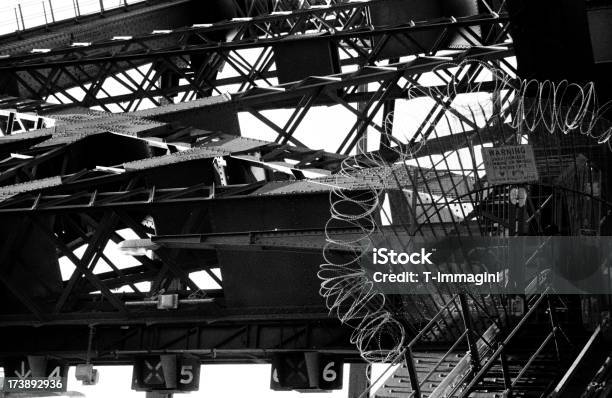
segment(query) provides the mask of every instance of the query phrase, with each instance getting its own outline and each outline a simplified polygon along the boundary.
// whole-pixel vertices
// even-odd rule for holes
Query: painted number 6
[[[335,364],[335,362],[330,362],[324,367],[323,372],[323,380],[327,382],[331,382],[335,381],[337,377],[337,373],[333,368]]]

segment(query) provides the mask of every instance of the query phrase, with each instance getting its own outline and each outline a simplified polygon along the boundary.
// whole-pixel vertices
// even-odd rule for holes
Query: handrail
[[[467,336],[468,331],[467,328],[449,349],[440,359],[433,367],[430,371],[420,382],[420,387],[423,387],[428,380],[431,375],[435,372],[442,362],[454,351],[461,341]],[[408,398],[412,398],[416,392],[413,391]]]
[[[472,379],[468,385],[464,388],[462,394],[459,396],[462,398],[466,397],[470,392],[493,365],[493,364],[502,354],[508,344],[527,320],[535,311],[539,306],[545,296],[546,296],[550,289],[548,287],[539,297],[534,304],[513,329],[499,346],[495,352],[490,356],[487,362]]]
[[[599,339],[602,332],[601,325],[599,325],[595,330],[574,361],[570,367],[559,382],[553,391],[550,396],[551,398],[558,397],[564,391],[567,386],[569,381],[578,367],[584,359],[588,353]]]
[[[420,397],[420,389],[436,371],[439,367],[441,363],[445,361],[451,353],[455,351],[458,345],[465,340],[469,333],[475,332],[469,327],[469,323],[464,323],[464,329],[461,334],[424,377],[417,377],[416,371],[411,372],[410,366],[414,367],[412,355],[412,349],[422,337],[432,330],[446,311],[450,311],[450,307],[457,304],[456,300],[461,297],[457,294],[452,296],[450,300],[440,307],[438,311],[434,316],[411,340],[406,346],[399,357],[407,357],[404,364],[408,369],[410,375],[412,375],[411,379],[412,389],[408,396],[410,398]],[[477,351],[489,350],[492,349],[482,333],[477,333],[478,341],[482,340],[484,342],[476,347]],[[485,335],[497,332],[500,330],[496,322],[493,322],[491,326],[483,333]],[[466,355],[460,362],[465,362],[468,367],[469,365],[466,361],[471,355]],[[413,376],[417,380],[412,380]],[[462,316],[467,316],[463,313]]]
[[[441,307],[437,314],[428,322],[426,326],[422,328],[420,332],[409,342],[407,346],[411,349],[416,343],[425,333],[429,332],[429,328],[430,328],[435,324],[437,324],[437,321],[441,316],[445,310],[447,310],[451,303],[454,303],[458,296],[454,295],[443,307]]]
[[[534,353],[529,359],[525,365],[521,370],[515,379],[511,382],[511,387],[515,386],[519,379],[521,379],[525,372],[528,370],[535,359],[540,353],[552,338],[555,337],[555,334],[559,327],[555,327],[547,336]]]

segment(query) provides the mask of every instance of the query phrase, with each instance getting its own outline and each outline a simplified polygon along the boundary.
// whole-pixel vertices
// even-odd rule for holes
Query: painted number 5
[[[335,364],[335,362],[330,362],[324,367],[323,372],[323,380],[327,382],[331,382],[335,381],[337,377],[337,373],[333,368]]]
[[[181,367],[180,376],[181,374],[180,383],[183,384],[191,384],[194,378],[193,371],[193,366],[191,365],[185,365]]]

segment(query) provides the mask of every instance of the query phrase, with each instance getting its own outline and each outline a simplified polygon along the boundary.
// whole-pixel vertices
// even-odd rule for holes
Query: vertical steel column
[[[550,296],[547,296],[547,304],[551,326],[552,328],[553,337],[555,348],[556,356],[558,361],[562,360],[561,359],[561,353],[558,342],[557,337],[558,333],[557,332],[557,323],[554,316],[553,311],[553,307],[551,301]]]
[[[366,124],[365,130],[362,136],[359,140],[357,144],[357,148],[356,153],[359,154],[364,154],[368,152],[368,127]],[[357,104],[357,110],[362,116],[364,111],[367,111],[367,103],[360,100]],[[368,92],[368,84],[362,84],[357,86],[356,93],[364,92]],[[363,63],[359,63],[358,68],[359,69],[363,68],[366,65]],[[363,120],[362,123],[367,123],[366,120]],[[361,126],[358,127],[361,128]]]
[[[412,353],[411,347],[406,345],[406,351],[404,355],[404,359],[409,375],[411,387],[413,391],[412,398],[422,398],[418,376],[416,371],[416,367]]]
[[[80,0],[73,0],[73,5],[75,13],[75,17],[80,17],[80,9],[78,1]]]
[[[466,337],[470,354],[470,361],[472,369],[472,372],[476,373],[481,368],[480,359],[475,337],[473,332],[472,321],[467,301],[465,294],[460,294],[459,297],[461,308],[462,316],[466,333]]]
[[[382,123],[385,133],[381,135],[379,146],[379,150],[383,150],[391,146],[391,139],[393,132],[393,126],[395,115],[395,100],[393,99],[384,102],[383,106]]]
[[[15,114],[14,112],[10,112],[8,116],[6,129],[5,134],[6,135],[11,135],[13,131],[14,124],[15,118]]]
[[[411,218],[411,227],[410,231],[411,235],[415,235],[418,228],[419,219],[417,211],[417,198],[419,194],[418,177],[419,169],[415,167],[412,181],[413,183],[413,188],[411,198],[411,214],[410,212]],[[427,211],[424,207],[421,212],[425,212]]]
[[[525,284],[524,267],[524,240],[520,237],[525,235],[526,227],[526,214],[525,207],[517,204],[508,203],[509,236],[510,236],[509,254],[511,262],[509,280],[512,285],[518,290],[522,290]],[[518,184],[513,188],[520,189]],[[509,195],[510,190],[507,191]]]
[[[45,21],[45,26],[49,25],[48,24],[48,19],[46,10],[46,6],[43,0],[42,3],[43,9]]]
[[[48,0],[50,11],[52,22],[55,22],[54,12],[52,4],[52,0]]]
[[[370,381],[370,368],[369,364],[365,363],[350,363],[349,379],[348,394],[348,398],[359,398],[370,386],[369,379]]]
[[[25,30],[25,25],[21,5],[19,2],[18,6],[20,19],[21,19],[22,29]]]
[[[15,7],[14,10],[16,20],[17,28],[16,30],[19,31],[20,29],[19,20],[17,12],[17,10]]]
[[[500,357],[503,378],[504,380],[505,394],[505,398],[512,398],[512,384],[508,367],[507,360],[505,353],[506,352],[502,350]],[[503,344],[502,342],[500,345]]]

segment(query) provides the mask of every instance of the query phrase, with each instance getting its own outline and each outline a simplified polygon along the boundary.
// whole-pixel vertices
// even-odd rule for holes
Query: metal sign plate
[[[537,181],[539,178],[532,146],[528,145],[516,145],[514,146],[490,147],[482,148],[482,154],[488,182],[492,185],[509,184],[517,184]]]

